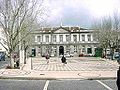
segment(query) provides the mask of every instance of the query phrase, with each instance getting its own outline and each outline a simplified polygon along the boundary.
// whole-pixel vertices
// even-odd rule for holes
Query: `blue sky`
[[[111,15],[112,15],[114,11],[116,11],[120,12],[120,1],[118,0],[45,0],[44,6],[45,5],[48,9],[49,7],[49,17],[47,17],[47,22],[52,26],[59,26],[61,21],[64,24],[62,25],[69,26],[79,26],[89,28],[93,22],[95,20],[100,18],[104,16]]]

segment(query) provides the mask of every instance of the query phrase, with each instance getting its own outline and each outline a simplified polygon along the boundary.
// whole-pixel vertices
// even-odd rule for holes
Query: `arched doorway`
[[[59,55],[64,55],[64,48],[65,47],[61,46],[59,48]]]

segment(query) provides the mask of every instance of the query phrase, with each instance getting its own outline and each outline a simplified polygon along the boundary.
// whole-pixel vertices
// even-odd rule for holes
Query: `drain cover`
[[[46,75],[44,74],[39,74],[42,75]]]

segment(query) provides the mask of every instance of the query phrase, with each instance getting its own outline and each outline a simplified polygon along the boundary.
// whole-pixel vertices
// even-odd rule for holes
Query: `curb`
[[[112,79],[116,79],[116,77],[103,77],[95,78],[97,77],[94,78],[90,77],[92,78],[87,77],[89,78],[48,78],[50,77],[46,78],[34,77],[6,77],[0,76],[0,79],[9,79],[22,80],[105,80]]]

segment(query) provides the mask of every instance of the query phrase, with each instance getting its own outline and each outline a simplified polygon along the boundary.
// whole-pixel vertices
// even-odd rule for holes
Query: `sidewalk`
[[[51,58],[49,64],[46,64],[46,60],[45,62],[44,58],[34,58],[32,63],[33,67],[33,70],[30,70],[30,61],[27,61],[27,63],[24,67],[23,70],[14,69],[0,69],[0,78],[4,78],[19,79],[115,79],[117,74],[116,73],[118,67],[118,63],[117,65],[116,61],[106,60],[108,61],[102,60],[101,60],[94,58],[81,58],[77,57],[79,58],[67,58],[67,62],[68,61],[67,65],[63,66],[62,65],[59,58]]]

